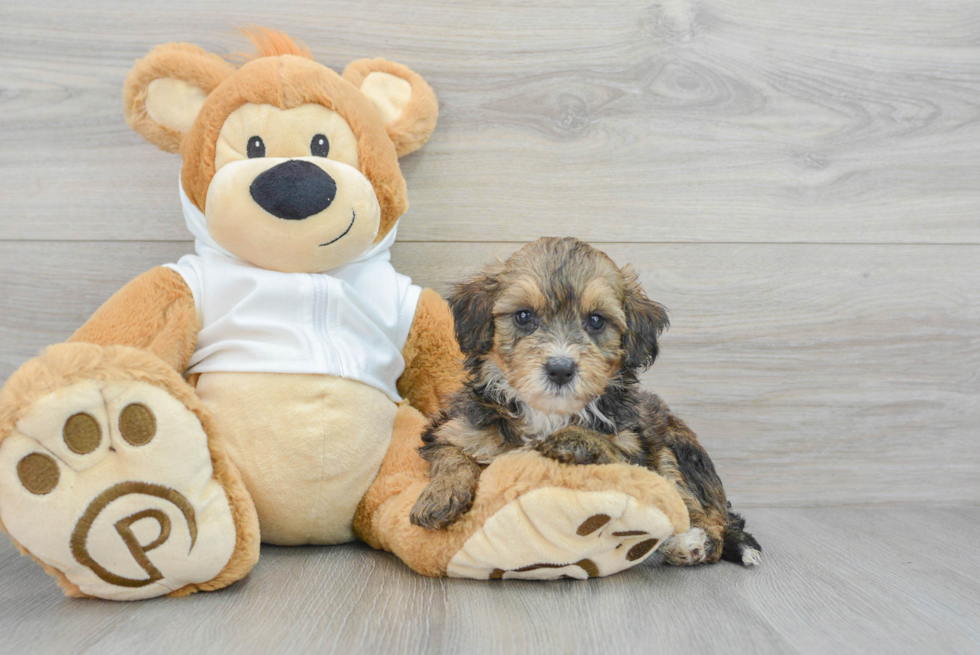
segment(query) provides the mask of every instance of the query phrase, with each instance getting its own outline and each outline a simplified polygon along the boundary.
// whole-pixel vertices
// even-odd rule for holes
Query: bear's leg
[[[255,510],[234,465],[222,451],[206,410],[177,372],[156,356],[135,348],[75,343],[54,346],[16,371],[0,393],[0,521],[16,543],[55,576],[68,595],[127,600],[219,589],[245,576],[259,555],[259,532]]]
[[[417,453],[426,422],[423,416],[405,404],[399,410],[390,447],[377,478],[362,501],[355,519],[355,532],[372,546],[391,551],[417,572],[427,575],[483,579],[506,578],[549,579],[560,577],[582,578],[609,575],[640,563],[670,536],[690,529],[686,507],[672,484],[644,468],[621,464],[570,466],[527,452],[502,456],[482,472],[474,505],[459,521],[443,530],[429,530],[411,525],[409,518],[412,507],[426,485],[428,465]]]

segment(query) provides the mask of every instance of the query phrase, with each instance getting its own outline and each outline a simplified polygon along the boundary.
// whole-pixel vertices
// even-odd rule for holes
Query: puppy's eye
[[[529,310],[524,309],[517,311],[514,315],[514,320],[517,325],[522,326],[528,326],[532,323],[534,318],[534,314]]]
[[[265,157],[266,150],[264,142],[259,136],[253,136],[248,140],[247,147],[247,154],[248,158],[258,158]]]
[[[329,142],[326,136],[322,134],[316,134],[312,139],[310,146],[311,154],[314,156],[323,157],[327,157],[329,152]]]
[[[602,329],[606,323],[606,319],[602,315],[593,313],[589,316],[587,322],[588,327],[594,331],[598,331]]]

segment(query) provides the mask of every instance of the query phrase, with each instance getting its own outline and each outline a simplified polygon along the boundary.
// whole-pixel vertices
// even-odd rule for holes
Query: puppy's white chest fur
[[[543,440],[555,432],[568,426],[572,421],[575,415],[545,413],[534,409],[526,405],[522,413],[523,423],[522,437],[525,444],[534,444]]]
[[[616,428],[615,424],[598,410],[595,399],[578,412],[569,414],[556,414],[539,411],[528,405],[522,403],[522,414],[524,430],[522,436],[525,444],[534,444],[543,440],[554,433],[572,424],[587,425],[594,420],[607,425],[609,429],[615,432]]]
[[[517,390],[513,387],[496,366],[490,364],[489,369],[490,386],[500,393],[504,398],[516,402],[521,420],[521,437],[525,445],[531,446],[542,441],[558,431],[574,423],[587,425],[594,419],[606,425],[615,433],[616,425],[598,409],[598,397],[583,407],[567,403],[567,412],[548,412],[537,409],[519,397]]]

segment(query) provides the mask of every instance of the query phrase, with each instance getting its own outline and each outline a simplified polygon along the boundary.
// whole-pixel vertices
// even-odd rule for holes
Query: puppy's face
[[[633,371],[651,365],[657,354],[657,338],[668,322],[663,308],[645,297],[630,269],[620,270],[605,254],[578,240],[546,238],[524,247],[503,264],[494,265],[472,280],[459,286],[451,299],[459,343],[478,382],[502,385],[506,393],[542,412],[553,414],[574,414],[604,393],[625,371]]]

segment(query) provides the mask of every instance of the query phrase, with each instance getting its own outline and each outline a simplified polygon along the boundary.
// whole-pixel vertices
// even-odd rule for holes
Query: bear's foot
[[[195,401],[189,387],[180,391],[185,402],[174,396],[172,387],[183,384],[175,372],[162,381],[140,367],[149,355],[133,349],[105,349],[80,343],[57,347],[79,349],[99,362],[93,374],[90,358],[77,370],[77,357],[69,357],[68,368],[45,396],[23,388],[32,381],[16,373],[9,384],[21,387],[20,393],[4,393],[3,413],[19,415],[11,430],[0,432],[0,520],[13,539],[58,578],[69,594],[120,600],[144,599],[165,594],[179,595],[224,586],[248,573],[257,556],[257,523],[241,483],[229,462],[213,460],[201,418],[184,403]],[[64,352],[49,350],[41,359],[56,357],[52,368],[65,368]],[[102,352],[109,350],[109,360],[125,360],[129,367],[115,368],[119,361],[107,361]],[[31,404],[11,407],[11,396],[21,403],[33,395]]]
[[[640,563],[675,533],[675,527],[665,513],[654,505],[640,505],[633,496],[618,491],[584,491],[550,487],[533,490],[509,502],[488,519],[465,543],[450,561],[447,570],[448,576],[483,579],[552,579],[566,577],[582,579],[610,575]]]

